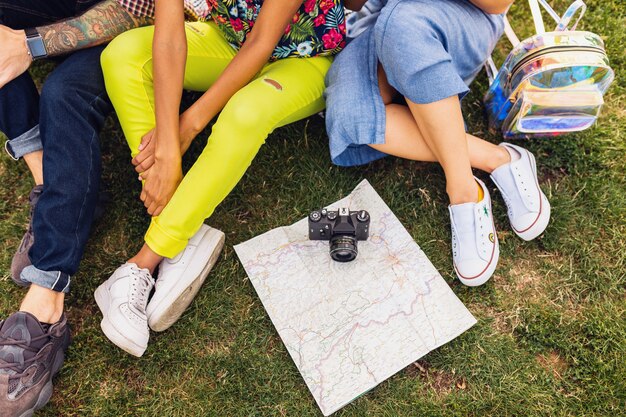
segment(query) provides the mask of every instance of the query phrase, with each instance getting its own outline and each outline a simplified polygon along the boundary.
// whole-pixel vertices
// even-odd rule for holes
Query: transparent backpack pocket
[[[590,86],[587,88],[526,89],[521,91],[503,123],[503,133],[506,138],[525,137],[529,135],[536,136],[551,136],[563,133],[580,131],[588,128],[594,124],[599,116],[600,110],[604,102],[602,94],[596,86]]]

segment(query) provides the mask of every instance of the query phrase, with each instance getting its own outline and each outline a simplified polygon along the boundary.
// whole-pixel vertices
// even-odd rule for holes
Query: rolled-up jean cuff
[[[28,265],[21,273],[21,280],[58,292],[68,293],[70,288],[71,276],[60,271],[44,271],[39,269],[32,265]]]
[[[44,149],[43,148],[40,135],[39,124],[16,138],[8,140],[5,145],[5,148],[7,152],[12,158],[17,160],[27,154]]]
[[[153,220],[144,238],[146,243],[150,249],[157,253],[158,255],[169,258],[174,258],[184,249],[188,242],[187,240],[174,237],[165,231]]]

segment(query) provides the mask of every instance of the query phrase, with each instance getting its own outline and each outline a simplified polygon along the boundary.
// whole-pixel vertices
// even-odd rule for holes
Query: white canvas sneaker
[[[193,300],[220,255],[223,248],[225,237],[224,233],[206,225],[202,225],[200,229],[189,241],[186,247],[179,255],[172,259],[165,258],[159,266],[158,276],[156,281],[154,294],[147,308],[148,321],[150,328],[156,331],[164,331],[177,321]]]
[[[154,281],[148,270],[139,268],[133,263],[125,263],[114,272],[109,279],[99,286],[94,293],[97,304],[103,315],[101,326],[102,330],[109,340],[125,351],[140,358],[146,350],[149,338],[149,330],[147,322],[147,316],[145,311],[149,295],[154,285]]]
[[[449,206],[452,236],[453,261],[456,274],[462,283],[469,286],[478,286],[487,282],[495,270],[499,257],[499,246],[491,209],[491,199],[487,188],[481,180],[475,179],[484,192],[483,199],[477,203],[467,203]]]
[[[547,198],[540,188],[538,183],[536,163],[534,155],[525,149],[508,143],[499,144],[506,149],[511,156],[511,162],[499,167],[491,173],[491,177],[501,193],[508,209],[508,215],[511,226],[515,233],[524,240],[529,241],[540,235],[546,228],[549,222],[551,209]]]

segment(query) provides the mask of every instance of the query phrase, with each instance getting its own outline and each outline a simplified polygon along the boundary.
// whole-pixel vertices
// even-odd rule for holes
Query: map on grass
[[[277,228],[236,246],[235,250],[272,321],[323,414],[328,416],[434,349],[450,341],[475,324],[476,320],[460,301],[393,213],[367,181],[362,181],[349,196],[327,207],[333,209],[347,207],[353,210],[367,210],[371,217],[369,240],[358,242],[359,255],[353,262],[339,263],[330,259],[328,241],[309,241],[308,236],[308,220],[304,219],[290,226]]]

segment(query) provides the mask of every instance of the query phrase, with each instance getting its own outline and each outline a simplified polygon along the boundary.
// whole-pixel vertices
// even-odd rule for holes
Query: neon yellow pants
[[[161,256],[174,257],[185,247],[188,241],[239,181],[269,134],[276,128],[307,117],[324,109],[324,77],[332,62],[330,57],[290,58],[266,64],[256,78],[234,95],[224,108],[213,127],[204,150],[182,181],[169,203],[158,217],[154,217],[145,237],[147,245]],[[154,27],[144,27],[127,32],[117,37],[103,52],[102,63],[107,90],[116,111],[133,156],[137,155],[142,136],[155,126],[154,97],[152,67],[152,43]],[[186,25],[188,53],[183,87],[187,90],[206,91],[219,76],[237,52],[230,46],[213,23],[194,22]]]

